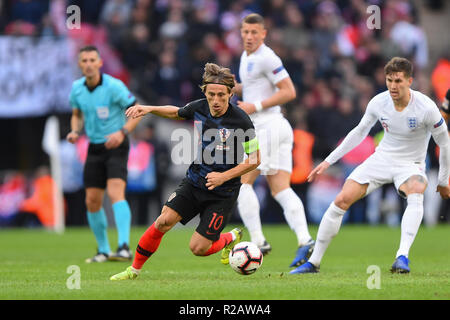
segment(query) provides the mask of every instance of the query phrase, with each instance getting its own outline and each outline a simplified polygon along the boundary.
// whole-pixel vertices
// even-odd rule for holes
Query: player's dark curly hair
[[[204,68],[203,81],[202,85],[200,87],[205,93],[207,84],[219,84],[224,85],[228,88],[228,92],[232,92],[231,91],[235,85],[235,79],[229,68],[222,67],[216,64],[212,63],[207,63]]]
[[[408,59],[400,57],[394,57],[385,65],[384,70],[385,71],[385,75],[388,75],[399,72],[403,72],[406,78],[412,77],[413,71],[413,66],[411,62]]]

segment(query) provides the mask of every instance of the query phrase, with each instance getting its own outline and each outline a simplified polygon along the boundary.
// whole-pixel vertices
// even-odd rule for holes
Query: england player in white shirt
[[[377,95],[371,100],[361,121],[346,137],[343,141],[323,162],[313,169],[308,178],[310,182],[355,147],[367,136],[372,126],[379,120],[384,128],[384,136],[374,153],[351,173],[340,192],[325,213],[320,223],[314,250],[308,262],[291,271],[291,274],[312,273],[318,272],[321,260],[332,238],[337,235],[345,212],[355,202],[383,184],[394,183],[399,195],[407,199],[407,205],[402,218],[400,243],[391,272],[410,273],[408,254],[420,226],[423,215],[423,194],[427,186],[427,177],[425,171],[425,156],[431,135],[440,148],[439,167],[439,177],[437,189],[443,199],[448,199],[450,195],[449,180],[449,167],[450,163],[449,140],[446,123],[442,117],[436,104],[424,94],[411,89],[413,66],[407,59],[395,57],[385,65],[386,86],[388,90]]]
[[[295,88],[289,75],[284,67],[280,58],[268,47],[264,43],[267,31],[264,26],[264,19],[258,14],[253,13],[243,19],[241,29],[244,51],[241,56],[239,72],[241,83],[236,83],[235,92],[242,97],[242,101],[238,101],[238,105],[249,114],[254,124],[260,145],[261,159],[261,165],[255,170],[241,177],[242,185],[238,199],[238,208],[242,219],[249,232],[251,241],[258,245],[265,255],[272,248],[263,235],[260,218],[260,207],[258,199],[253,187],[253,183],[260,174],[265,175],[273,197],[281,205],[287,223],[297,236],[298,248],[291,267],[298,266],[305,262],[310,255],[314,246],[314,242],[309,233],[303,205],[300,199],[290,186],[292,163],[293,132],[289,123],[282,115],[280,105],[293,100],[296,96]]]

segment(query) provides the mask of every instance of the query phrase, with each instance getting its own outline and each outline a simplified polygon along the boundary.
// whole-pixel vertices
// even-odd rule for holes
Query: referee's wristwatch
[[[128,136],[129,135],[129,131],[124,127],[123,127],[119,130],[125,135],[123,136]]]

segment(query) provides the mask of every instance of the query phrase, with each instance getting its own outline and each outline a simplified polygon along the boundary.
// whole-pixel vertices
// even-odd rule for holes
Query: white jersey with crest
[[[375,123],[378,119],[385,130],[384,136],[375,152],[381,153],[394,161],[403,161],[424,162],[425,160],[429,141],[432,131],[445,123],[444,122],[436,104],[429,98],[425,95],[415,90],[410,90],[411,96],[408,106],[401,112],[397,111],[394,107],[393,101],[388,91],[383,92],[372,99],[367,108],[366,114],[369,121]]]
[[[358,126],[351,131],[344,140],[325,160],[331,164],[335,163],[344,155],[358,145],[367,135],[375,123],[379,121],[384,129],[384,135],[380,143],[374,153],[383,158],[394,166],[396,163],[401,164],[412,163],[424,165],[429,141],[431,135],[444,146],[447,143],[447,127],[442,117],[436,104],[427,96],[417,91],[410,89],[411,97],[407,107],[400,112],[395,109],[393,101],[388,91],[385,91],[375,96],[369,103],[365,113]],[[442,171],[441,178],[441,183],[446,183],[443,177],[447,176],[448,182],[448,163],[440,163]],[[442,140],[437,137],[443,135],[446,139]]]
[[[263,43],[256,51],[247,56],[246,50],[242,53],[240,61],[239,74],[243,87],[242,91],[243,101],[251,103],[262,101],[268,98],[278,91],[276,84],[280,81],[290,76],[284,67],[280,58],[268,47]],[[256,127],[271,120],[275,116],[282,117],[280,106],[273,106],[252,114],[251,113],[250,117]]]

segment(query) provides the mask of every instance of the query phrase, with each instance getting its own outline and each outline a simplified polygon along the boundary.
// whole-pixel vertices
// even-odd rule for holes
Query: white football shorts
[[[404,197],[406,196],[399,191],[400,186],[409,178],[412,176],[417,175],[421,176],[428,180],[425,171],[425,163],[407,162],[395,162],[379,153],[375,152],[353,171],[347,178],[355,181],[360,184],[369,184],[366,195],[385,184],[394,183],[396,189],[400,196]]]
[[[293,137],[293,130],[288,121],[280,115],[275,117],[269,121],[255,127],[256,135],[258,139],[259,143],[261,159],[261,163],[257,169],[260,170],[262,175],[271,175],[276,174],[280,169],[288,172],[292,172],[292,159]]]

